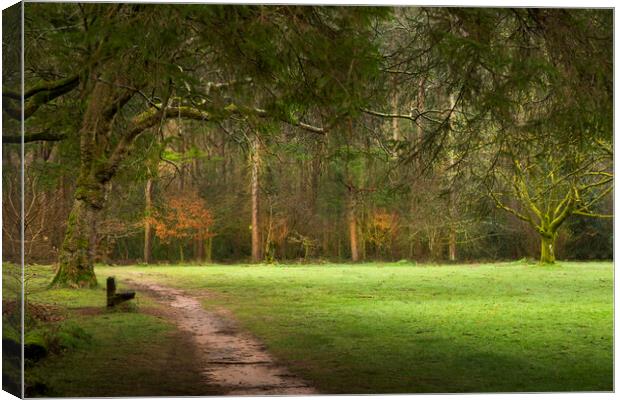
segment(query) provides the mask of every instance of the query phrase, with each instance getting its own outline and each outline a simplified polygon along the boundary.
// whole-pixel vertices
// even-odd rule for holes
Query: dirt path
[[[125,283],[140,290],[149,292],[160,303],[170,309],[170,316],[182,331],[188,332],[192,337],[199,351],[198,358],[202,360],[202,372],[209,384],[219,386],[227,395],[299,395],[318,394],[316,390],[300,379],[294,376],[282,366],[278,365],[262,344],[248,334],[238,330],[233,321],[219,314],[205,310],[198,300],[179,290],[147,281],[140,277],[139,282],[126,278]]]

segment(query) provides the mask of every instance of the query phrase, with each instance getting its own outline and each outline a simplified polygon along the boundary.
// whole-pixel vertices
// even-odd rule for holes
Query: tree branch
[[[521,200],[525,201],[530,209],[539,219],[539,221],[543,221],[542,213],[538,206],[534,202],[531,197],[524,178],[524,171],[521,165],[518,161],[513,158],[513,163],[517,172],[519,173],[515,173],[513,180],[513,186],[516,194]]]
[[[605,197],[606,196],[613,191],[614,186],[612,184],[608,187],[597,196],[585,204],[579,207],[578,208],[579,211],[583,211],[587,210],[591,206],[595,204]]]
[[[285,119],[281,118],[280,121],[290,125],[295,126],[307,131],[323,135],[327,132],[323,127],[317,127],[303,122],[290,119]],[[254,108],[251,112],[258,116],[263,117],[261,118],[266,118],[270,117],[269,113],[265,110],[257,108]],[[243,113],[243,108],[239,110]]]
[[[23,135],[23,142],[26,143],[38,141],[59,141],[64,140],[67,136],[66,134],[54,133],[47,131],[41,131],[43,132],[29,133]],[[22,135],[2,135],[2,144],[20,144],[22,141]]]
[[[24,99],[26,100],[38,93],[46,91],[49,92],[57,92],[60,90],[66,90],[64,93],[76,87],[79,82],[79,75],[73,75],[73,76],[50,82],[44,82],[40,84],[34,86],[28,90],[24,92]],[[7,97],[16,100],[21,100],[21,94],[17,92],[7,89],[2,92],[3,97]]]
[[[579,191],[583,191],[599,186],[604,185],[608,183],[613,181],[613,176],[611,177],[607,177],[602,179],[598,181],[587,185],[582,186],[578,187]]]
[[[370,115],[377,116],[383,118],[389,118],[406,119],[416,123],[417,119],[418,118],[411,116],[413,115],[400,114],[388,113],[384,113],[363,108],[363,109],[360,110]]]
[[[597,218],[612,218],[614,217],[613,214],[605,214],[591,213],[580,211],[574,211],[573,214]]]
[[[551,221],[549,225],[551,232],[555,232],[567,218],[575,212],[574,207],[575,198],[573,198],[578,196],[575,192],[575,196],[569,196],[563,210],[561,210],[560,214]],[[575,191],[577,189],[571,189]]]
[[[600,139],[596,139],[595,141],[599,146],[608,156],[613,157],[613,148],[611,144],[606,141]]]
[[[490,194],[496,205],[496,207],[504,210],[514,215],[518,218],[522,220],[531,224],[532,226],[537,227],[537,226],[532,219],[528,216],[524,215],[520,213],[514,209],[507,206],[502,203],[492,191],[491,190]]]
[[[46,82],[35,86],[24,93],[24,103],[23,117],[26,119],[33,115],[41,106],[71,91],[79,85],[79,75],[75,75],[70,77],[51,82]],[[22,111],[19,106],[15,107],[10,104],[10,100],[20,101],[21,97],[20,93],[8,90],[3,90],[3,108],[10,117],[17,120],[21,120],[22,116]]]
[[[174,106],[162,108],[151,108],[135,116],[131,121],[128,128],[122,136],[116,147],[110,156],[107,163],[99,169],[97,173],[98,177],[101,181],[107,181],[113,176],[121,162],[129,151],[133,140],[144,131],[158,124],[162,119],[177,118],[215,122],[227,119],[234,115],[239,115],[243,116],[254,115],[264,118],[269,117],[268,113],[263,109],[240,107],[232,104],[222,109],[206,111],[208,110],[187,106]],[[292,121],[283,121],[309,131],[323,134],[326,132],[321,128],[317,127],[300,122]]]

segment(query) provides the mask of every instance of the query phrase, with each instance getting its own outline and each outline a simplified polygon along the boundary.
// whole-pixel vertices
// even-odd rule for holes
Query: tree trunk
[[[410,245],[409,258],[413,260],[415,258],[419,259],[423,252],[423,244],[422,240],[419,236],[419,220],[415,217],[418,213],[415,194],[418,190],[418,185],[416,181],[420,177],[419,166],[419,157],[414,157],[411,164],[415,173],[415,177],[411,183],[411,188],[409,212],[412,217],[409,227],[410,231],[409,237]],[[422,124],[415,124],[414,129],[410,131],[410,141],[413,145],[414,151],[418,151],[423,139]],[[417,108],[422,113],[425,109],[425,94],[424,90],[425,84],[425,79],[419,80],[417,98]]]
[[[456,233],[456,219],[457,215],[456,204],[456,189],[454,185],[455,177],[455,172],[453,168],[455,164],[455,155],[454,150],[450,149],[448,152],[448,163],[447,174],[449,178],[450,190],[448,201],[449,201],[449,229],[448,252],[450,262],[456,261],[457,252]],[[455,109],[456,101],[453,93],[450,96],[449,103],[450,109]],[[449,136],[451,139],[452,135],[450,132]],[[451,119],[455,119],[454,115]]]
[[[397,142],[401,140],[401,135],[399,123],[400,122],[398,118],[392,118],[391,122],[392,124],[392,134],[393,140]],[[399,109],[398,98],[395,91],[391,99],[391,104],[393,114],[399,114]]]
[[[434,236],[432,231],[429,231],[428,236],[428,250],[431,261],[432,259],[433,261],[435,249],[434,242]]]
[[[338,232],[337,245],[337,256],[338,260],[342,260],[342,243],[341,234],[342,233]]]
[[[347,215],[349,231],[349,235],[351,255],[351,261],[356,262],[360,260],[357,223],[356,208],[355,188],[353,184],[353,180],[349,170],[349,163],[348,159],[345,163],[345,175],[348,183],[347,186],[346,199]],[[353,122],[352,118],[348,118],[348,127],[347,148],[349,147],[349,143],[353,137]]]
[[[450,227],[449,238],[449,260],[452,261],[456,261],[457,253],[456,232],[455,228],[452,224]]]
[[[97,283],[93,266],[93,259],[96,246],[96,227],[97,217],[100,210],[92,206],[82,199],[76,198],[69,216],[64,240],[60,252],[57,273],[51,285],[56,286],[87,287],[96,287]]]
[[[271,197],[269,197],[269,212],[268,219],[266,236],[264,246],[263,256],[266,261],[270,263],[275,262],[275,244],[271,242],[273,241],[272,237],[273,225],[273,206]]]
[[[196,238],[192,240],[193,256],[194,259],[199,261],[203,261],[204,259],[204,242],[201,238]]]
[[[184,157],[186,150],[186,137],[183,133],[180,124],[175,120],[173,125],[177,135],[180,139],[179,149],[179,153]],[[178,180],[180,194],[184,192],[186,187],[186,172],[187,166],[185,162],[180,162],[179,165],[179,182]]]
[[[259,219],[259,169],[260,160],[258,139],[256,137],[252,142],[251,155],[250,153],[251,171],[251,230],[252,252],[252,262],[258,262],[262,260],[261,251]]]
[[[65,235],[59,256],[57,273],[52,282],[52,286],[87,287],[96,287],[97,283],[94,271],[93,260],[96,249],[96,224],[105,202],[105,187],[115,172],[114,168],[107,170],[98,169],[105,150],[112,120],[115,113],[110,111],[113,103],[120,107],[123,100],[115,95],[111,85],[100,82],[96,82],[88,99],[88,106],[84,114],[80,131],[80,169],[72,207],[67,224]],[[131,97],[125,97],[125,102]]]
[[[321,171],[321,160],[320,147],[317,146],[316,152],[313,157],[311,163],[311,169],[312,167],[311,176],[311,186],[310,201],[310,205],[309,209],[313,218],[317,215],[317,204],[319,188],[319,182]]]
[[[213,240],[212,236],[211,236],[207,238],[205,246],[205,260],[207,263],[211,263],[212,261],[212,246]]]
[[[541,249],[540,264],[551,264],[555,263],[555,242],[556,234],[554,233],[549,235],[541,235]]]
[[[357,219],[355,209],[355,202],[353,198],[353,194],[349,190],[348,201],[348,221],[350,241],[351,255],[351,261],[355,262],[359,261],[358,236],[357,227]]]
[[[144,263],[149,264],[151,260],[152,252],[152,227],[149,219],[152,213],[152,178],[148,178],[145,188],[145,214],[146,218],[144,224]]]

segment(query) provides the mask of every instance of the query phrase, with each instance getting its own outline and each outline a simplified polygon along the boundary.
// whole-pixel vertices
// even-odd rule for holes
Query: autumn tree
[[[395,213],[386,211],[386,210],[377,209],[370,213],[364,227],[364,232],[365,240],[374,246],[376,256],[378,257],[381,251],[387,249],[392,244],[398,233],[399,224],[398,217]]]
[[[210,229],[213,223],[213,218],[203,199],[201,199],[195,191],[187,191],[182,193],[178,193],[167,197],[164,203],[159,210],[153,212],[151,216],[144,218],[154,229],[156,236],[165,243],[177,242],[181,262],[185,260],[183,248],[186,241],[193,240],[207,241],[215,235]]]

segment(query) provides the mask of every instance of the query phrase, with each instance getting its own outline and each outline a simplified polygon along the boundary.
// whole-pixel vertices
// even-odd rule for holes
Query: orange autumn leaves
[[[187,191],[182,193],[173,195],[166,196],[164,204],[150,215],[144,219],[153,226],[156,235],[162,242],[169,243],[173,240],[182,240],[186,239],[205,240],[213,236],[209,229],[213,223],[213,217],[206,205],[205,201],[194,191]]]
[[[370,216],[370,217],[366,222],[366,240],[372,243],[379,248],[382,248],[388,245],[390,241],[394,239],[398,231],[398,217],[396,213],[385,211],[387,210],[375,210]]]

